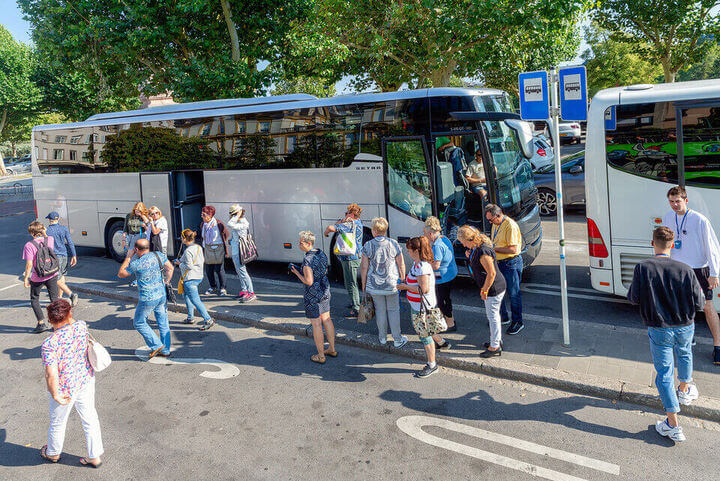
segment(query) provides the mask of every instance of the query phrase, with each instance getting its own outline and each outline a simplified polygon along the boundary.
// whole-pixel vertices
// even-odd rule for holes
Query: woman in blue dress
[[[330,317],[330,286],[327,274],[329,262],[325,253],[321,250],[314,247],[315,237],[311,231],[304,231],[299,234],[299,247],[305,254],[301,268],[302,273],[292,264],[291,271],[305,284],[304,305],[306,317],[311,320],[313,331],[313,336],[318,353],[312,356],[310,360],[321,364],[326,362],[326,356],[337,357],[337,352],[335,348],[335,331],[333,323]],[[330,349],[325,350],[324,345],[323,325]]]

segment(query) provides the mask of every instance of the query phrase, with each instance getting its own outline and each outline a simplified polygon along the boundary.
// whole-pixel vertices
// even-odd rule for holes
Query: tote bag
[[[256,245],[250,233],[249,232],[246,236],[239,239],[239,259],[242,265],[244,265],[257,259],[258,257],[258,253]]]
[[[111,356],[101,343],[97,342],[92,335],[88,331],[88,344],[87,353],[88,359],[91,365],[96,372],[100,372],[106,368],[111,364]]]
[[[357,251],[357,243],[355,237],[355,225],[350,222],[350,232],[345,232],[341,229],[337,229],[337,234],[333,254],[342,256],[351,255],[355,255]]]

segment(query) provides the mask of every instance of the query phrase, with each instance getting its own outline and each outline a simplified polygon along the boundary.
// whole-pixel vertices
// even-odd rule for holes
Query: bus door
[[[180,236],[181,232],[185,229],[191,229],[197,232],[199,226],[201,222],[201,210],[205,203],[205,197],[204,174],[202,170],[195,170],[191,171],[174,171],[171,175],[171,199],[173,204],[172,211],[172,225],[176,234],[175,236],[170,238],[175,240],[176,252],[180,252],[181,245]]]
[[[490,164],[486,159],[490,159],[483,141],[483,133],[479,131],[464,131],[458,132],[433,133],[432,140],[434,162],[433,166],[436,171],[443,168],[451,168],[455,194],[449,202],[445,199],[438,199],[438,209],[440,213],[440,218],[446,235],[454,241],[458,227],[467,224],[473,225],[482,232],[489,232],[489,224],[485,218],[484,211],[485,204],[489,202],[490,193],[493,183],[487,181]]]
[[[389,234],[401,243],[406,242],[409,238],[422,235],[424,222],[429,216],[437,212],[433,205],[434,187],[431,175],[430,160],[424,138],[420,136],[404,137],[385,138],[382,142],[382,153],[384,168],[385,185],[386,215],[389,225]]]
[[[157,206],[168,221],[168,239],[174,239],[171,205],[171,198],[170,173],[164,172],[157,173],[140,173],[140,186],[141,200],[148,208],[152,206]],[[168,242],[167,251],[168,256],[174,255],[175,250],[172,242]]]

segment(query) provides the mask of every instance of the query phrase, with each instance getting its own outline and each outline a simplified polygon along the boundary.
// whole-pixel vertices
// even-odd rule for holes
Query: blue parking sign
[[[523,120],[545,120],[549,119],[549,102],[548,76],[546,71],[536,71],[534,72],[527,72],[519,74],[519,87],[520,115]]]
[[[606,109],[605,116],[605,131],[614,131],[616,128],[616,108],[614,105]]]
[[[560,117],[566,121],[587,121],[587,93],[586,70],[584,66],[577,66],[573,67],[563,67],[558,69],[560,97]]]

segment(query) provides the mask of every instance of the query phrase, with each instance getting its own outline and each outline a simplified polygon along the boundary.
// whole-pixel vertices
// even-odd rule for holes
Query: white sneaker
[[[210,288],[203,294],[206,295],[213,295],[215,293],[215,289],[211,288]]]
[[[673,428],[668,424],[666,420],[656,422],[656,431],[661,435],[667,437],[676,442],[682,442],[686,440],[686,438],[683,433],[682,427],[678,426]]]
[[[379,342],[381,346],[386,346],[387,342],[387,339],[380,339]]]
[[[693,401],[698,399],[699,393],[697,387],[693,384],[689,384],[687,393],[678,389],[677,394],[678,400],[680,404],[686,405],[690,405]]]
[[[226,296],[227,294],[227,293],[226,289],[221,289],[219,293],[220,296]]]
[[[403,347],[408,342],[408,338],[407,337],[403,335],[400,340],[401,341],[394,341],[394,347],[399,348]]]

